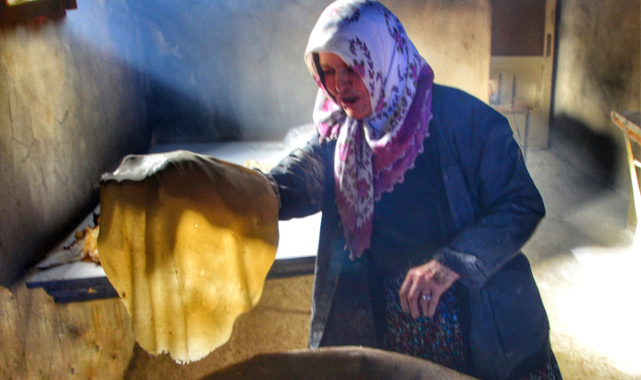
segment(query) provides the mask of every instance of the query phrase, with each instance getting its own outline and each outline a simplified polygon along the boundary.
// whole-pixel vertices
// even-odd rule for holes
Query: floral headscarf
[[[331,4],[324,10],[311,33],[305,55],[305,59],[308,69],[320,88],[317,96],[313,118],[322,139],[337,139],[334,170],[335,177],[336,202],[345,232],[350,258],[360,257],[370,245],[374,205],[384,192],[391,192],[395,184],[403,181],[405,172],[413,167],[415,158],[422,152],[423,140],[429,135],[428,126],[432,117],[431,108],[433,72],[409,39],[400,21],[379,2],[364,0],[340,0]],[[332,98],[325,88],[315,61],[317,52],[330,52],[336,54],[359,75],[369,91],[373,114],[362,120],[350,118]]]

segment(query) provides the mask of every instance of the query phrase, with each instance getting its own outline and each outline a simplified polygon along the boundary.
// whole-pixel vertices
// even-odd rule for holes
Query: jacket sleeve
[[[275,167],[270,172],[271,177],[277,182],[280,204],[279,219],[283,220],[307,216],[320,211],[326,183],[328,159],[326,150],[318,141],[318,136],[314,136],[304,147],[294,150]]]
[[[455,103],[460,109],[456,112],[445,112],[445,104],[437,104],[442,141],[453,158],[450,162],[442,163],[444,179],[452,212],[460,229],[456,237],[436,255],[436,259],[459,274],[461,282],[468,287],[479,288],[507,263],[514,258],[533,233],[545,213],[543,201],[526,168],[523,156],[513,137],[511,128],[505,118],[485,104],[471,98],[466,101]]]

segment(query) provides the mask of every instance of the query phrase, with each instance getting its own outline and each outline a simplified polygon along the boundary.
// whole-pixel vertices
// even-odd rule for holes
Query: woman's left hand
[[[430,318],[434,316],[440,297],[447,291],[460,276],[455,272],[435,260],[431,260],[425,264],[410,269],[407,274],[403,283],[400,288],[399,293],[401,305],[404,312],[410,313],[413,319],[417,319],[421,314]]]

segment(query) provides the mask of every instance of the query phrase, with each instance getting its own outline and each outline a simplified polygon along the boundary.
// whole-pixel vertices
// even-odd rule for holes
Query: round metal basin
[[[425,360],[406,355],[374,349],[359,347],[327,347],[329,348],[296,350],[281,353],[263,354],[220,370],[201,379],[206,380],[259,379],[263,380],[290,379],[320,380],[339,379],[365,379],[369,380],[388,379],[402,380],[406,379],[437,380],[454,380],[473,379],[468,376]]]

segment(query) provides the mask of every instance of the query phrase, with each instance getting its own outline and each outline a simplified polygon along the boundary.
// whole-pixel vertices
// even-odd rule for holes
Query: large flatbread
[[[117,291],[131,316],[134,338],[145,350],[153,354],[168,352],[176,362],[196,361],[228,341],[236,318],[256,305],[260,298],[266,276],[275,258],[278,241],[278,209],[276,197],[268,180],[261,173],[209,157],[184,151],[177,151],[163,154],[127,156],[114,173],[103,176],[100,187],[101,207],[101,224],[98,242],[99,256],[107,277]]]

